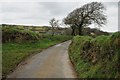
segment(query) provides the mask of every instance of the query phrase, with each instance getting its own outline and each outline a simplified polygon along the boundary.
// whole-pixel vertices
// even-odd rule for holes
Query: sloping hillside
[[[69,48],[69,54],[70,58],[74,65],[75,69],[78,74],[79,77],[82,78],[116,78],[120,77],[120,73],[118,71],[119,62],[118,61],[118,57],[120,57],[120,50],[117,48],[120,48],[120,32],[117,32],[109,36],[99,36],[95,38],[94,38],[87,36],[78,36],[74,37],[71,44]]]

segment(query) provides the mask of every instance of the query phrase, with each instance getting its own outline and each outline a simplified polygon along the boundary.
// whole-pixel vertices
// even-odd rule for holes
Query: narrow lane
[[[69,59],[68,54],[68,47],[70,43],[70,41],[66,41],[66,42],[61,43],[47,49],[42,52],[37,54],[33,56],[29,59],[24,62],[26,64],[22,65],[18,66],[18,67],[14,72],[9,75],[8,74],[8,78],[76,78],[74,69],[73,68]]]

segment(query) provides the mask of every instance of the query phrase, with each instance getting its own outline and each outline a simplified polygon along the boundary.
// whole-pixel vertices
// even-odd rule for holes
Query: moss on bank
[[[99,36],[95,38],[94,38],[87,36],[75,36],[73,39],[71,44],[69,48],[69,54],[70,58],[73,63],[75,67],[76,72],[77,72],[79,77],[82,78],[116,78],[120,77],[118,70],[119,62],[118,64],[118,59],[120,56],[120,49],[119,51],[120,45],[120,32],[117,32],[109,36]]]

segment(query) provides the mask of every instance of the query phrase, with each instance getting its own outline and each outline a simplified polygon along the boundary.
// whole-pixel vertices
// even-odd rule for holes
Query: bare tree
[[[55,25],[58,30],[60,25],[59,23],[59,20],[55,20]]]
[[[52,18],[49,22],[52,28],[52,36],[53,36],[55,32],[55,28],[59,28],[59,20],[57,20],[54,18]]]
[[[106,17],[103,12],[105,9],[104,5],[102,3],[98,2],[94,2],[86,4],[81,7],[76,9],[70,13],[68,15],[64,20],[64,23],[71,26],[72,29],[75,29],[77,28],[79,32],[79,35],[83,34],[82,33],[82,29],[86,26],[88,26],[92,24],[93,23],[97,24],[99,27],[100,27],[106,23]],[[74,28],[73,27],[74,24]]]

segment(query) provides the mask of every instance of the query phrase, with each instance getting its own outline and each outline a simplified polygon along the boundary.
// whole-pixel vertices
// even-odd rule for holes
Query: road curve
[[[37,54],[28,59],[24,62],[24,66],[23,64],[18,66],[14,72],[9,75],[8,74],[8,78],[76,78],[75,72],[72,66],[68,56],[68,47],[70,43],[70,41],[66,41],[66,42],[61,43],[49,48],[45,50],[40,53]]]

